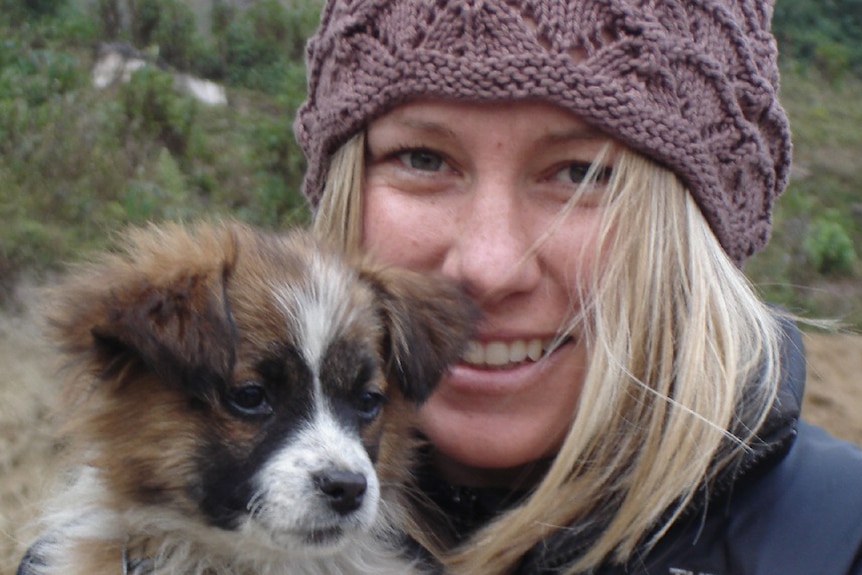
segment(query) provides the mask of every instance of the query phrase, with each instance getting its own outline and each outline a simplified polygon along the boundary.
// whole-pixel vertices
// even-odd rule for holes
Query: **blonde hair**
[[[742,273],[725,254],[690,194],[673,173],[624,148],[617,156],[607,190],[598,256],[578,259],[596,267],[581,275],[594,278],[588,286],[574,289],[572,306],[580,310],[569,327],[584,334],[589,347],[589,365],[572,427],[547,473],[524,502],[481,529],[447,559],[451,573],[508,573],[539,540],[561,528],[589,539],[590,545],[566,567],[566,574],[586,573],[608,561],[623,563],[641,546],[654,544],[695,497],[705,497],[712,480],[756,440],[756,432],[774,401],[778,378],[781,331],[775,314],[757,296]],[[361,241],[361,189],[364,136],[360,133],[333,157],[322,203],[315,219],[315,231],[350,249],[356,249]],[[566,209],[576,208],[577,196]]]
[[[348,253],[355,253],[362,245],[362,183],[364,178],[365,132],[360,132],[338,149],[331,159],[320,202],[314,215],[312,229],[315,234],[331,242]]]

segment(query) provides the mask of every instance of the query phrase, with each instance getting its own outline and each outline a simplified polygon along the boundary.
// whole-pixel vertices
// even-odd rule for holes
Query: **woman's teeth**
[[[466,350],[462,357],[463,362],[471,365],[500,367],[523,362],[527,360],[534,362],[539,360],[554,340],[550,339],[532,339],[526,340],[520,339],[506,342],[500,341],[493,341],[484,343],[473,340],[470,341]]]

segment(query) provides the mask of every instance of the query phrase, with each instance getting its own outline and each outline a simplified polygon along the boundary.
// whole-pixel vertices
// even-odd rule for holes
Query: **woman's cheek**
[[[363,246],[383,262],[419,270],[431,271],[435,270],[445,249],[447,235],[452,223],[453,215],[434,198],[412,195],[370,182],[365,193],[363,224]]]

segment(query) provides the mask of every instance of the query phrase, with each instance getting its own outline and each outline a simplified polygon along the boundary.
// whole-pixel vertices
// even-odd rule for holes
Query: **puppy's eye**
[[[268,415],[272,413],[272,409],[268,401],[266,391],[261,385],[254,383],[250,383],[232,390],[228,393],[228,400],[231,406],[244,415]]]
[[[386,401],[386,397],[382,393],[374,391],[363,391],[358,397],[357,408],[360,418],[367,422],[369,422],[376,418]]]

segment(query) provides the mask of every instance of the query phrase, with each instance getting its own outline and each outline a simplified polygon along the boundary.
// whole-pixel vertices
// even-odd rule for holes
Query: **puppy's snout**
[[[339,469],[331,469],[320,472],[314,476],[313,481],[318,490],[324,494],[328,503],[333,510],[342,515],[346,515],[358,509],[362,504],[367,487],[367,479],[363,474]]]

